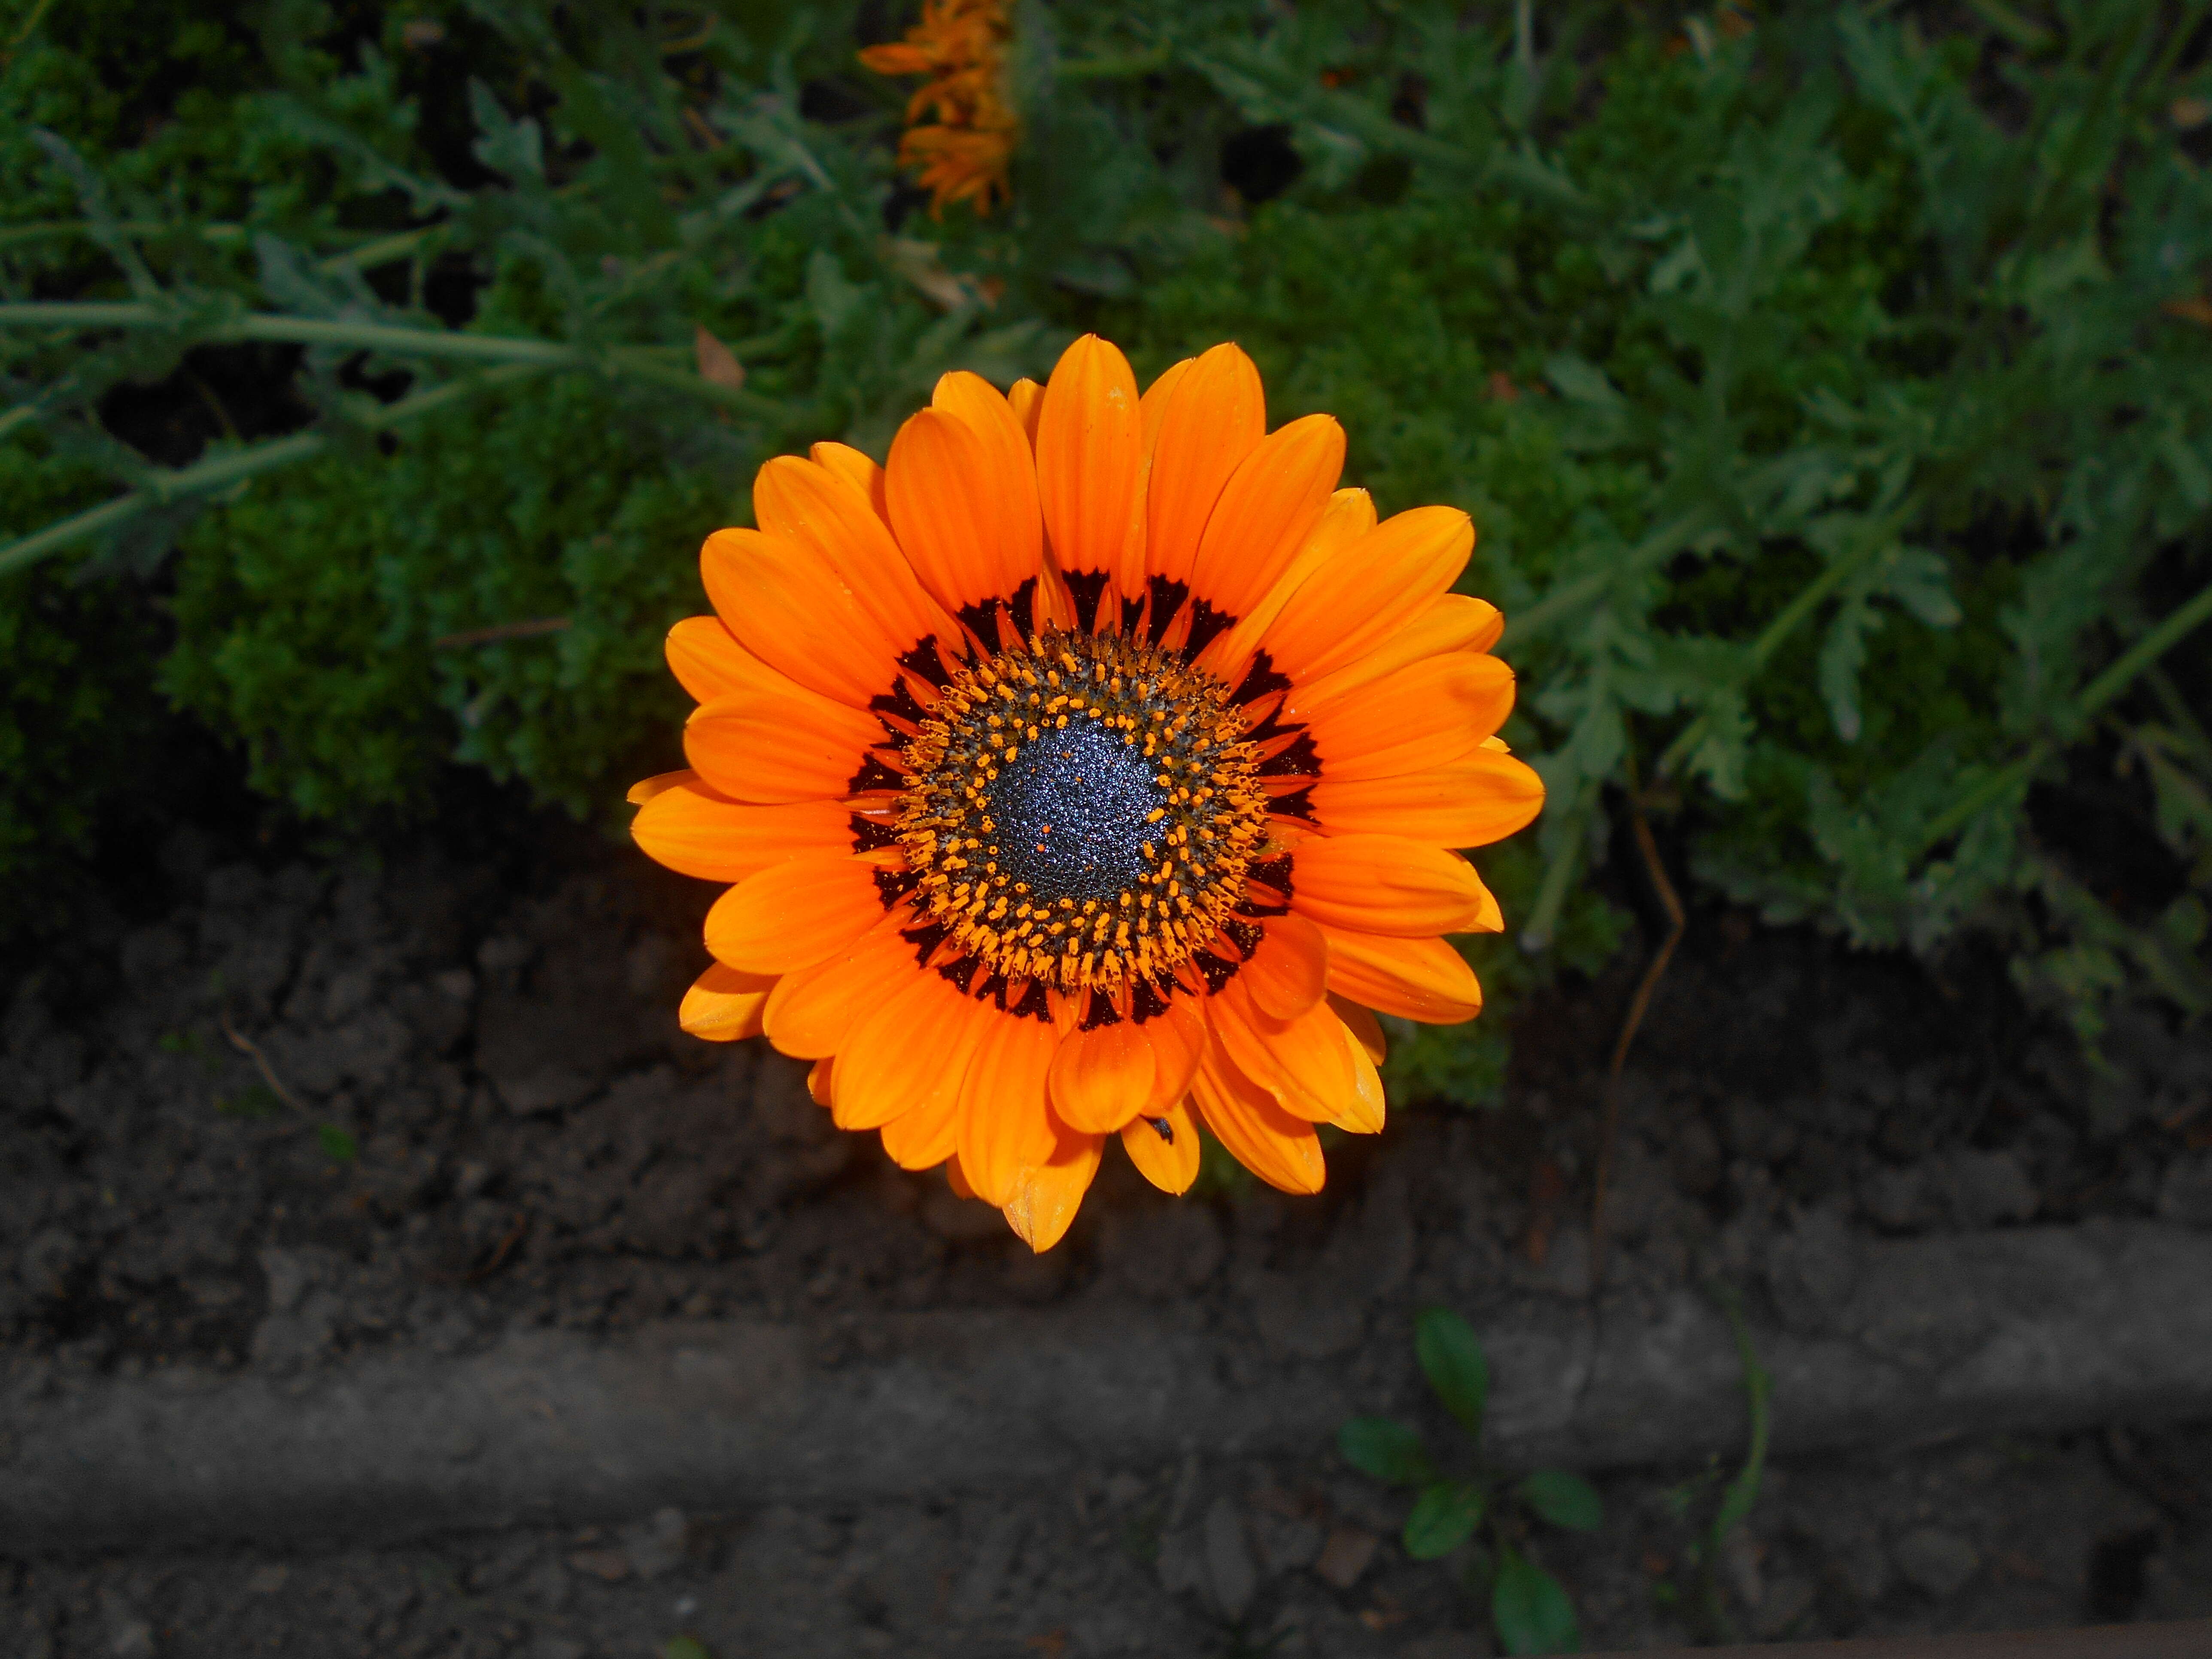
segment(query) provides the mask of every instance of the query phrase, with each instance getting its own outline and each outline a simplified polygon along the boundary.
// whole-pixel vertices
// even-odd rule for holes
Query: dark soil
[[[1401,1103],[1381,1142],[1340,1141],[1327,1194],[1301,1200],[1237,1185],[1170,1202],[1113,1156],[1066,1243],[1033,1258],[993,1213],[830,1127],[793,1065],[754,1045],[707,1046],[677,1030],[674,1002],[702,960],[696,927],[712,894],[624,852],[550,833],[542,854],[473,863],[427,850],[375,868],[216,862],[190,834],[163,850],[173,899],[150,921],[88,916],[69,945],[0,996],[0,1353],[15,1372],[135,1375],[181,1363],[307,1374],[381,1344],[459,1354],[529,1325],[618,1334],[663,1316],[766,1316],[1053,1304],[1106,1280],[1306,1359],[1361,1353],[1370,1297],[1484,1316],[1528,1297],[1586,1295],[1600,1074],[1636,963],[1523,1009],[1507,1103],[1492,1112]],[[1455,1653],[1485,1651],[1463,1562],[1412,1563],[1393,1541],[1405,1500],[1349,1472],[1326,1446],[1295,1467],[1196,1446],[1174,1468],[1101,1468],[1073,1492],[918,1494],[909,1504],[665,1517],[599,1536],[517,1532],[380,1553],[0,1565],[1,1626],[26,1653],[642,1654],[690,1630],[720,1654]],[[1806,1241],[2127,1216],[2212,1228],[2212,1049],[2149,1027],[2112,1033],[2100,1073],[2011,998],[1999,963],[1959,961],[1943,972],[1704,915],[1652,1006],[1631,1066],[1608,1212],[1607,1291],[1632,1308],[1691,1283],[1735,1285],[1765,1322],[1790,1324],[1820,1277]],[[1576,1591],[1589,1645],[1642,1645],[1722,1631],[1803,1637],[2212,1613],[2212,1431],[2103,1434],[1865,1454],[1771,1470],[1750,1525],[1701,1578],[1684,1554],[1714,1481],[1693,1468],[1608,1476],[1605,1528],[1535,1546]],[[1405,1194],[1388,1249],[1373,1240],[1369,1191]],[[1332,1261],[1360,1252],[1360,1293],[1331,1290]],[[1254,1278],[1310,1292],[1257,1306]]]

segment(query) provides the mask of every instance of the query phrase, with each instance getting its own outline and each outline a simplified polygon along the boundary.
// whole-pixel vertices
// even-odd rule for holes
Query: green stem
[[[1587,823],[1595,799],[1595,789],[1586,782],[1581,797],[1569,808],[1568,822],[1559,852],[1547,867],[1531,916],[1522,934],[1522,947],[1531,954],[1549,948],[1576,866],[1579,860]]]
[[[2171,614],[2132,646],[2085,687],[2075,705],[2078,719],[2085,723],[2096,716],[2166,653],[2212,617],[2212,586],[2207,586]],[[1989,805],[2027,781],[2053,751],[2050,739],[2037,739],[2021,757],[1988,775],[1929,824],[1920,838],[1923,853],[1960,831]]]
[[[787,425],[805,425],[812,413],[811,406],[789,406],[742,389],[725,387],[652,360],[646,347],[611,347],[599,353],[551,341],[303,318],[277,313],[254,313],[215,327],[208,337],[289,343],[543,368],[600,368],[717,404],[752,419]],[[0,303],[0,326],[102,327],[169,327],[175,318],[154,306],[130,302]]]
[[[1146,52],[1062,61],[1054,66],[1054,73],[1061,81],[1083,81],[1137,78],[1164,70],[1174,61],[1170,50],[1162,46]]]
[[[528,363],[548,367],[581,366],[589,361],[579,349],[549,341],[356,323],[344,323],[264,313],[251,315],[219,329],[218,337],[386,351],[484,362]]]
[[[18,302],[0,305],[0,327],[128,327],[157,325],[168,320],[149,306],[136,302]]]
[[[2118,659],[2085,688],[2078,702],[2081,714],[2085,720],[2094,717],[2161,656],[2212,616],[2212,586],[2208,586],[2170,615]]]
[[[413,252],[435,227],[426,227],[374,239],[355,249],[321,259],[316,268],[327,274],[349,266],[366,268],[403,258]],[[160,221],[124,221],[117,227],[128,235],[151,236],[181,229],[194,229],[205,240],[215,243],[235,243],[247,238],[247,226],[219,222],[192,228]],[[40,222],[0,229],[0,248],[40,240],[93,234],[87,221]]]
[[[1549,593],[1510,620],[1523,636],[1541,630],[1547,624],[1595,600],[1617,582],[1662,565],[1681,550],[1709,525],[1711,520],[1702,510],[1686,514],[1664,526],[1629,552],[1617,567],[1582,577]]]
[[[153,496],[143,492],[134,492],[51,526],[0,550],[0,579],[32,564],[55,550],[131,520],[155,504]]]
[[[25,568],[60,549],[97,535],[156,507],[217,492],[261,474],[308,459],[327,448],[328,438],[319,431],[309,431],[219,455],[181,469],[161,473],[140,489],[38,531],[0,550],[0,578]],[[536,365],[514,365],[495,369],[383,406],[361,422],[369,430],[382,430],[458,401],[477,391],[538,372]]]
[[[430,226],[385,236],[355,249],[325,258],[316,265],[319,271],[330,275],[348,268],[367,270],[413,255],[437,227]]]
[[[1921,851],[1927,851],[1957,832],[1990,804],[2025,781],[2051,753],[2050,744],[2039,739],[2021,757],[1988,775],[1927,827],[1921,837]]]
[[[749,418],[788,428],[811,424],[817,413],[812,404],[792,406],[745,390],[715,385],[692,373],[655,362],[641,354],[645,349],[614,348],[606,352],[606,365],[616,372],[639,381],[664,387],[719,404]]]
[[[1909,501],[1875,526],[1857,550],[1832,562],[1778,613],[1752,644],[1747,676],[1761,669],[1791,634],[1852,574],[1890,544],[1891,536],[1909,514],[1913,503]],[[1699,714],[1671,742],[1656,763],[1654,776],[1669,777],[1695,749],[1711,724],[1710,713]]]

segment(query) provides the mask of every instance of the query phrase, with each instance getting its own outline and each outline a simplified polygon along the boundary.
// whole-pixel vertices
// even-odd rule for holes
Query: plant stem
[[[1659,529],[1627,553],[1617,567],[1583,576],[1547,593],[1511,621],[1525,635],[1538,632],[1552,622],[1597,599],[1616,582],[1661,566],[1680,551],[1710,524],[1710,517],[1701,510],[1682,515]]]
[[[325,433],[310,430],[219,455],[180,469],[161,472],[140,489],[47,526],[0,550],[0,578],[27,568],[60,549],[102,533],[155,507],[210,494],[323,453],[329,444]],[[372,412],[360,422],[370,430],[382,430],[443,407],[481,390],[539,372],[537,365],[512,365],[492,370],[398,401]]]
[[[1656,894],[1669,919],[1669,932],[1656,949],[1636,988],[1623,1022],[1607,1072],[1591,1207],[1588,1295],[1595,1300],[1601,1286],[1606,1257],[1605,1220],[1608,1190],[1619,1133],[1620,1091],[1626,1061],[1652,996],[1686,929],[1686,914],[1668,874],[1638,796],[1632,768],[1629,777],[1629,804],[1634,836]]]
[[[537,367],[605,370],[710,402],[753,419],[781,425],[802,425],[812,411],[806,406],[787,405],[757,393],[717,386],[696,375],[653,362],[645,347],[609,347],[599,352],[551,341],[306,318],[278,313],[255,313],[216,326],[208,337],[287,343]],[[131,302],[0,303],[0,328],[17,326],[157,328],[175,326],[175,318],[154,306]]]
[[[1062,61],[1054,66],[1055,76],[1065,82],[1137,78],[1167,69],[1173,61],[1171,52],[1164,46],[1144,52]]]
[[[1895,533],[1917,507],[1917,495],[1910,497],[1864,531],[1859,547],[1832,562],[1777,614],[1750,647],[1747,679],[1759,671],[1792,633],[1840,586],[1862,566],[1889,546]],[[1711,723],[1710,713],[1699,714],[1670,743],[1654,769],[1656,777],[1667,778],[1695,749]]]
[[[2145,635],[2086,686],[2076,701],[2075,714],[2081,722],[2092,720],[2172,648],[2212,617],[2212,586],[2206,586]],[[2016,760],[1983,778],[1928,826],[1922,835],[1920,849],[1923,854],[1961,830],[1990,802],[2026,781],[2052,752],[2052,741],[2039,738]]]
[[[1595,784],[1585,781],[1581,797],[1568,809],[1567,826],[1558,854],[1547,867],[1529,921],[1522,933],[1521,941],[1523,950],[1532,953],[1547,949],[1551,943],[1575,866],[1579,860],[1587,821],[1595,801]]]

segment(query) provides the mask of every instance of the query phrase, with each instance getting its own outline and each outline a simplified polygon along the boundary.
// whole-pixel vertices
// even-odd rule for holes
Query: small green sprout
[[[1377,1480],[1418,1489],[1401,1539],[1407,1553],[1416,1559],[1438,1559],[1486,1531],[1488,1546],[1470,1571],[1471,1583],[1487,1571],[1492,1624],[1505,1650],[1514,1656],[1572,1651],[1580,1644],[1576,1614],[1565,1589],[1518,1547],[1537,1522],[1575,1532],[1594,1530],[1602,1522],[1601,1500],[1589,1483],[1568,1471],[1544,1468],[1515,1480],[1482,1463],[1478,1451],[1489,1388],[1489,1368],[1479,1340],[1464,1318],[1445,1309],[1430,1309],[1416,1321],[1416,1354],[1432,1389],[1478,1449],[1467,1474],[1449,1474],[1438,1467],[1416,1429],[1390,1419],[1363,1417],[1349,1419],[1339,1431],[1338,1447],[1348,1462]]]
[[[316,1126],[317,1140],[325,1155],[337,1163],[348,1163],[355,1159],[358,1152],[357,1142],[353,1135],[337,1125],[326,1122]]]
[[[247,1120],[263,1120],[276,1116],[283,1110],[283,1103],[275,1093],[260,1082],[250,1084],[235,1096],[218,1096],[214,1106],[219,1115]]]

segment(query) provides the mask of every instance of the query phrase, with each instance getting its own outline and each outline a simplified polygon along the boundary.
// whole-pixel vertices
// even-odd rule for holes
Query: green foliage
[[[1486,1407],[1490,1381],[1486,1359],[1474,1332],[1463,1319],[1443,1310],[1431,1309],[1419,1316],[1416,1324],[1416,1356],[1436,1396],[1473,1436],[1480,1434]]]
[[[1731,1328],[1743,1380],[1750,1429],[1744,1463],[1723,1480],[1718,1460],[1668,1492],[1666,1504],[1679,1520],[1705,1516],[1683,1553],[1692,1579],[1687,1595],[1672,1583],[1662,1580],[1654,1589],[1666,1604],[1678,1605],[1702,1641],[1726,1644],[1741,1639],[1727,1610],[1718,1573],[1722,1551],[1729,1535],[1746,1521],[1756,1503],[1762,1481],[1771,1425],[1772,1377],[1757,1356],[1737,1294],[1723,1287],[1718,1297]]]
[[[1349,1463],[1378,1480],[1417,1489],[1401,1539],[1407,1556],[1417,1560],[1438,1559],[1476,1541],[1466,1573],[1471,1586],[1487,1581],[1494,1627],[1507,1651],[1515,1655],[1573,1651],[1579,1641],[1571,1597],[1555,1578],[1526,1558],[1522,1548],[1534,1522],[1576,1531],[1595,1530],[1602,1522],[1601,1500],[1588,1482],[1567,1471],[1543,1468],[1513,1481],[1481,1461],[1480,1446],[1490,1380],[1487,1360],[1477,1334],[1462,1316],[1446,1309],[1425,1310],[1416,1319],[1415,1355],[1439,1402],[1466,1431],[1474,1450],[1458,1461],[1466,1473],[1449,1474],[1431,1454],[1418,1429],[1387,1418],[1349,1419],[1338,1431],[1338,1449]]]
[[[1577,1623],[1571,1599],[1559,1582],[1509,1547],[1503,1552],[1493,1583],[1492,1597],[1492,1623],[1507,1652],[1515,1656],[1575,1651],[1579,1646]]]
[[[104,303],[99,323],[0,325],[0,624],[32,667],[0,693],[0,748],[36,730],[45,785],[0,772],[0,875],[88,835],[118,697],[144,665],[99,648],[103,592],[21,576],[34,558],[175,586],[163,687],[246,756],[256,786],[307,817],[355,824],[418,809],[440,765],[477,764],[584,815],[611,812],[628,775],[673,758],[677,702],[654,658],[666,622],[699,603],[690,559],[704,530],[745,518],[744,483],[763,458],[834,436],[876,451],[947,367],[1010,380],[1085,326],[1124,341],[1145,372],[1227,337],[1257,358],[1278,419],[1326,408],[1350,433],[1349,475],[1389,511],[1433,501],[1467,507],[1482,532],[1465,585],[1503,604],[1525,695],[1506,737],[1545,774],[1551,804],[1536,832],[1481,856],[1516,934],[1468,945],[1495,1006],[1613,953],[1626,926],[1584,883],[1629,797],[1664,822],[1706,891],[1877,945],[1933,950],[1972,927],[2007,946],[2021,983],[2093,1044],[2122,1002],[2212,1013],[2203,921],[2212,883],[2212,753],[2193,657],[2149,673],[2201,619],[2212,489],[2212,198],[2191,111],[2212,88],[2184,49],[2198,17],[2114,0],[2053,0],[2027,32],[1973,8],[1938,36],[1890,10],[1795,4],[1663,21],[1582,0],[1518,37],[1508,7],[1081,0],[1018,7],[1011,89],[1025,121],[1006,211],[914,213],[890,161],[903,89],[856,68],[860,9],[775,0],[678,20],[595,0],[324,5],[273,0],[222,25],[187,3],[6,4],[0,101],[0,298]],[[1389,1079],[1397,1095],[1493,1097],[1505,1059],[1498,1020],[1450,1032],[1394,1024]],[[1223,191],[1224,138],[1280,129],[1304,172],[1261,206]],[[2066,830],[2077,791],[2113,767],[2138,852]],[[744,384],[699,371],[701,329],[733,351]]]

